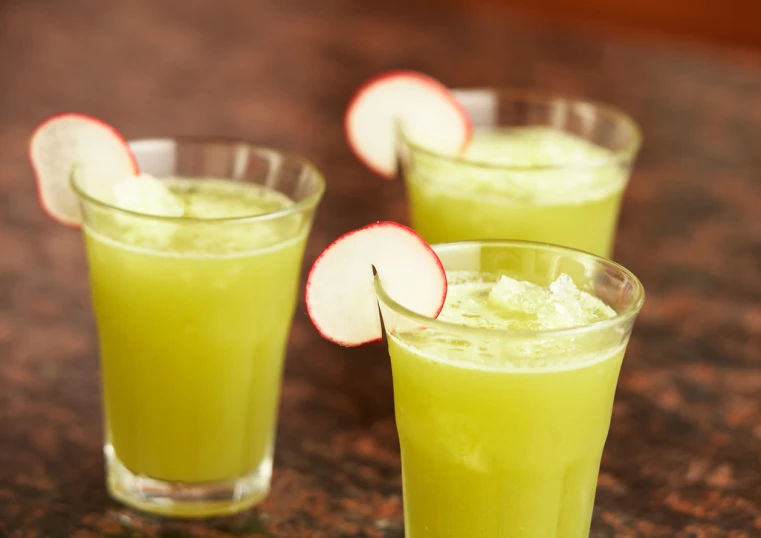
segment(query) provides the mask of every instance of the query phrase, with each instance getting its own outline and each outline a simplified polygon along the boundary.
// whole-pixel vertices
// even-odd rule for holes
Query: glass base
[[[272,465],[271,458],[266,459],[254,472],[237,479],[199,484],[163,481],[132,473],[118,460],[111,445],[104,447],[108,491],[113,498],[129,507],[146,513],[179,518],[205,518],[235,514],[251,507],[263,500],[269,493]]]

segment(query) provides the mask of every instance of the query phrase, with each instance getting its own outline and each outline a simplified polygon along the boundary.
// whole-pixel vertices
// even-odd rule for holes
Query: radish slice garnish
[[[397,162],[396,143],[398,128],[403,129],[406,137],[432,151],[443,153],[457,153],[467,145],[472,133],[471,121],[466,111],[446,86],[426,75],[412,71],[393,71],[376,77],[364,84],[356,93],[348,106],[345,118],[345,135],[352,150],[367,167],[381,176],[389,179],[395,176]]]
[[[110,125],[97,118],[78,113],[64,113],[49,118],[40,124],[30,138],[29,157],[36,176],[39,198],[42,207],[52,218],[68,226],[77,226],[82,222],[78,197],[71,188],[71,178],[74,167],[78,166],[82,176],[89,182],[97,182],[97,192],[110,192],[115,184],[137,174],[137,165],[134,157],[122,135]]]
[[[429,317],[436,317],[440,313],[446,297],[447,283],[445,271],[438,257],[428,244],[410,228],[394,222],[379,222],[347,233],[337,239],[322,252],[313,265],[307,279],[305,298],[307,311],[314,325],[324,338],[344,346],[351,347],[381,340],[382,332],[378,303],[374,285],[373,266],[376,270],[385,291],[393,299],[410,310]]]

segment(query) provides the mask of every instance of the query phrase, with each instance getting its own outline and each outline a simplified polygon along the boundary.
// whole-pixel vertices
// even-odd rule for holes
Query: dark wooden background
[[[538,88],[606,101],[625,109],[641,122],[646,142],[624,202],[615,258],[640,276],[649,294],[625,360],[601,475],[592,537],[751,538],[761,536],[761,91],[761,54],[579,27],[557,19],[547,22],[512,11],[497,16],[489,10],[416,0],[375,2],[348,0],[165,1],[7,0],[0,3],[0,535],[15,538],[76,538],[140,536],[402,538],[399,462],[388,360],[382,345],[345,351],[319,339],[299,306],[289,350],[272,494],[258,513],[214,526],[201,524],[182,530],[137,519],[138,531],[124,526],[124,514],[104,495],[97,354],[80,236],[47,220],[38,207],[26,154],[27,137],[42,118],[65,109],[102,116],[130,137],[188,133],[238,136],[300,152],[314,161],[327,175],[328,187],[306,255],[305,265],[337,234],[377,219],[407,219],[402,185],[377,180],[353,159],[342,138],[341,115],[351,92],[366,78],[388,68],[418,68],[454,86],[503,85]]]
[[[514,8],[541,17],[562,21],[587,24],[590,32],[603,24],[631,32],[645,32],[657,35],[675,35],[692,40],[728,46],[739,46],[761,50],[761,30],[758,23],[761,18],[761,3],[756,0],[455,0],[441,0],[455,4],[478,8],[486,8],[508,17]]]

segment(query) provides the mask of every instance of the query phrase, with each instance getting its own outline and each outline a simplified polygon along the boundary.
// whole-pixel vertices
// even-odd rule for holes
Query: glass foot
[[[272,467],[272,461],[269,457],[252,473],[236,479],[206,483],[188,483],[163,481],[132,473],[117,458],[111,446],[107,445],[104,450],[106,462],[107,485],[110,495],[119,502],[139,511],[165,516],[183,518],[204,518],[229,515],[243,511],[255,505],[264,499],[269,492]]]

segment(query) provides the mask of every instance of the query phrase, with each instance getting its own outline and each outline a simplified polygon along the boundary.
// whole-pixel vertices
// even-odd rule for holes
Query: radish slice
[[[307,311],[314,325],[323,337],[340,345],[351,347],[378,341],[382,338],[381,320],[374,285],[373,266],[377,271],[385,291],[398,303],[413,311],[429,317],[437,317],[444,304],[447,287],[445,270],[436,254],[424,240],[410,228],[394,222],[379,222],[347,233],[337,239],[322,252],[310,270],[307,280],[305,298]]]
[[[358,90],[350,102],[345,117],[345,135],[352,150],[367,167],[384,178],[392,179],[397,171],[396,143],[398,128],[403,128],[406,137],[430,150],[443,153],[456,153],[466,146],[472,134],[471,121],[466,111],[446,86],[426,75],[412,71],[394,71],[374,77]]]
[[[34,132],[30,140],[29,157],[36,176],[39,198],[42,207],[52,218],[68,226],[79,226],[81,219],[79,201],[70,184],[72,172],[75,166],[81,167],[82,177],[98,182],[98,192],[110,192],[111,186],[137,173],[137,165],[134,157],[122,135],[110,125],[97,118],[78,113],[63,113],[49,118],[41,123]]]

